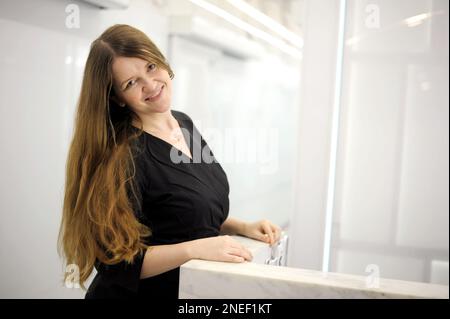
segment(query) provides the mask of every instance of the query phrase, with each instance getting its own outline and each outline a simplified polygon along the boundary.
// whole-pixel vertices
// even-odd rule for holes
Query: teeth
[[[162,86],[159,91],[158,89],[158,92],[153,96],[149,98],[153,98],[157,96],[160,92],[162,88]]]

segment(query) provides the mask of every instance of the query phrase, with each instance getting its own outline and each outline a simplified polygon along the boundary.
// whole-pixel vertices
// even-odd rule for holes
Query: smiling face
[[[114,82],[113,84],[116,95],[115,99],[120,104],[124,103],[140,117],[145,114],[166,112],[170,107],[171,103],[172,83],[168,72],[164,68],[157,66],[154,62],[149,62],[140,58],[130,57],[116,57],[113,62],[112,69]]]

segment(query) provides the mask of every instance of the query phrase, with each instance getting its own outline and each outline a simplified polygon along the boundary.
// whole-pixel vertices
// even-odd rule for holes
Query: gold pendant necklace
[[[174,129],[171,133],[170,138],[171,136],[171,139],[176,141],[178,143],[180,142],[182,135],[182,133],[180,129]]]

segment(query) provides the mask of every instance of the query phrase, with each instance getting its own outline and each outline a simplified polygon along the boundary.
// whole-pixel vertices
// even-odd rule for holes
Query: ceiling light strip
[[[272,31],[285,39],[295,46],[299,48],[303,48],[303,39],[299,36],[293,32],[289,30],[281,24],[275,20],[260,11],[246,2],[242,0],[228,0],[226,1],[232,5],[258,22],[262,24],[268,28]]]
[[[282,40],[271,35],[245,22],[224,10],[204,0],[188,0],[192,3],[222,18],[228,22],[239,28],[260,39],[268,43],[286,53],[296,58],[302,58],[302,52],[298,49],[292,46],[287,44]]]

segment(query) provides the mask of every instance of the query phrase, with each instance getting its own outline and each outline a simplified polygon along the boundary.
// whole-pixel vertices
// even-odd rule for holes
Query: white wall
[[[296,231],[291,237],[288,262],[290,266],[364,275],[375,268],[380,277],[448,284],[449,189],[448,90],[448,27],[449,19],[448,0],[353,0],[345,1],[323,0],[305,1],[305,41],[300,112],[300,135],[297,201],[292,226]],[[412,17],[409,22],[425,16],[422,23],[408,26],[404,21]],[[339,59],[339,38],[343,36],[343,59]],[[345,22],[343,33],[339,33],[338,22],[341,17]],[[339,2],[347,4],[343,15],[339,14]],[[326,229],[327,207],[330,213],[330,229]],[[337,143],[337,157],[333,157],[333,140]],[[343,76],[336,76],[341,68]],[[333,123],[333,113],[338,121]],[[333,96],[339,97],[335,102]]]
[[[446,263],[447,278],[439,282],[448,285],[449,218],[449,153],[448,39],[449,3],[445,0],[384,0],[372,1],[350,0],[347,9],[345,58],[343,65],[341,128],[339,138],[333,236],[332,267],[333,271],[364,274],[366,265],[373,264],[378,265],[381,277],[430,282],[441,270],[433,265]],[[365,11],[369,5],[379,9],[379,28],[366,19],[374,10]],[[406,20],[432,12],[431,16],[419,24],[407,26]]]
[[[293,214],[291,215],[290,234],[287,264],[291,267],[297,267],[321,270],[324,244],[326,213],[327,189],[331,139],[331,129],[335,80],[337,41],[339,18],[339,2],[334,0],[312,0],[305,1],[304,12],[304,42],[300,92],[300,97],[298,123],[298,152],[296,160],[295,181],[295,204]]]
[[[0,97],[0,143],[1,147],[0,184],[1,203],[0,210],[0,298],[84,298],[84,291],[67,289],[62,285],[63,267],[56,250],[56,241],[60,220],[64,181],[64,166],[82,74],[90,43],[106,28],[116,23],[127,23],[139,28],[150,36],[165,54],[167,50],[167,21],[149,1],[133,0],[128,10],[101,10],[80,1],[55,1],[50,0],[32,1],[0,1]],[[78,5],[80,10],[80,29],[67,29],[65,23],[66,15],[65,8],[70,3]]]

